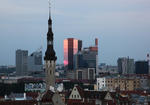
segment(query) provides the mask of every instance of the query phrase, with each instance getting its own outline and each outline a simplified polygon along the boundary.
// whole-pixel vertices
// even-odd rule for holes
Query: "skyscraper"
[[[136,74],[149,74],[149,65],[148,61],[136,61],[135,66]]]
[[[98,39],[95,39],[95,46],[91,46],[83,49],[76,54],[74,56],[74,67],[75,69],[88,68],[95,68],[97,71],[98,59]]]
[[[121,74],[134,74],[135,72],[135,70],[134,59],[127,58],[123,57],[125,58],[119,58],[118,61],[118,72]]]
[[[16,51],[16,75],[21,76],[27,75],[28,65],[28,51],[26,50],[20,50],[20,49]]]
[[[78,51],[81,51],[82,46],[82,42],[83,41],[72,38],[67,38],[69,39],[65,39],[64,42],[64,66],[68,68],[66,69],[73,70],[74,65],[73,64],[74,58],[73,58],[75,54],[77,54]]]

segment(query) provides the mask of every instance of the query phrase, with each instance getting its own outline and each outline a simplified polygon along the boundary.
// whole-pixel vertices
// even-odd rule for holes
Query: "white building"
[[[105,88],[106,88],[106,78],[104,77],[100,78],[97,78],[97,84],[96,82],[97,86],[97,90],[101,90]]]

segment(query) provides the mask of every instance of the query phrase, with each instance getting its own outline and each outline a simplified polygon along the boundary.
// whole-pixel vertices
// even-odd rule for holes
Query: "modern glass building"
[[[42,71],[43,67],[42,58],[42,51],[35,51],[37,52],[33,52],[29,57],[28,55],[28,72],[31,72]]]
[[[83,41],[72,38],[67,38],[69,39],[65,39],[64,42],[64,66],[68,69],[72,70],[74,66],[73,64],[74,58],[73,60],[75,53],[76,55],[78,51],[81,51],[82,46],[82,42]]]
[[[118,70],[119,74],[134,74],[135,72],[135,68],[134,59],[132,59],[128,57],[122,57],[124,58],[119,58],[117,62],[118,64]]]
[[[135,66],[136,74],[149,74],[149,65],[148,61],[136,61]]]
[[[98,52],[97,51],[93,51],[89,49],[91,48],[84,48],[81,52],[77,53],[74,57],[75,59],[74,64],[74,66],[75,64],[74,69],[78,69],[81,68],[79,69],[84,68],[95,68],[95,70],[97,66],[97,62]]]
[[[89,46],[91,47],[84,48],[80,51],[74,56],[74,69],[90,68],[94,68],[97,69],[98,63],[98,40],[96,37],[95,41],[95,45],[93,46]]]

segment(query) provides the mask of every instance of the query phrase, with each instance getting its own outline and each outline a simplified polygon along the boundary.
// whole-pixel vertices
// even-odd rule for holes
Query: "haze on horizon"
[[[71,37],[83,40],[83,47],[89,46],[94,44],[94,39],[97,37],[99,40],[99,63],[104,62],[108,64],[115,65],[117,62],[118,57],[125,57],[129,56],[137,60],[146,60],[146,54],[150,52],[150,0],[51,0],[52,4],[52,10],[53,28],[55,43],[55,50],[58,58],[57,63],[63,63],[63,39]],[[15,65],[15,51],[18,49],[23,49],[28,50],[30,55],[34,51],[43,46],[43,56],[46,48],[46,36],[48,28],[48,0],[0,0],[0,61],[0,65]]]

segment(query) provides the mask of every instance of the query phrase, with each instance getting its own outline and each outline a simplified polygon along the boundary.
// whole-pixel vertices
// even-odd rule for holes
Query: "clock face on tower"
[[[52,45],[53,43],[53,41],[48,41],[48,45]]]

